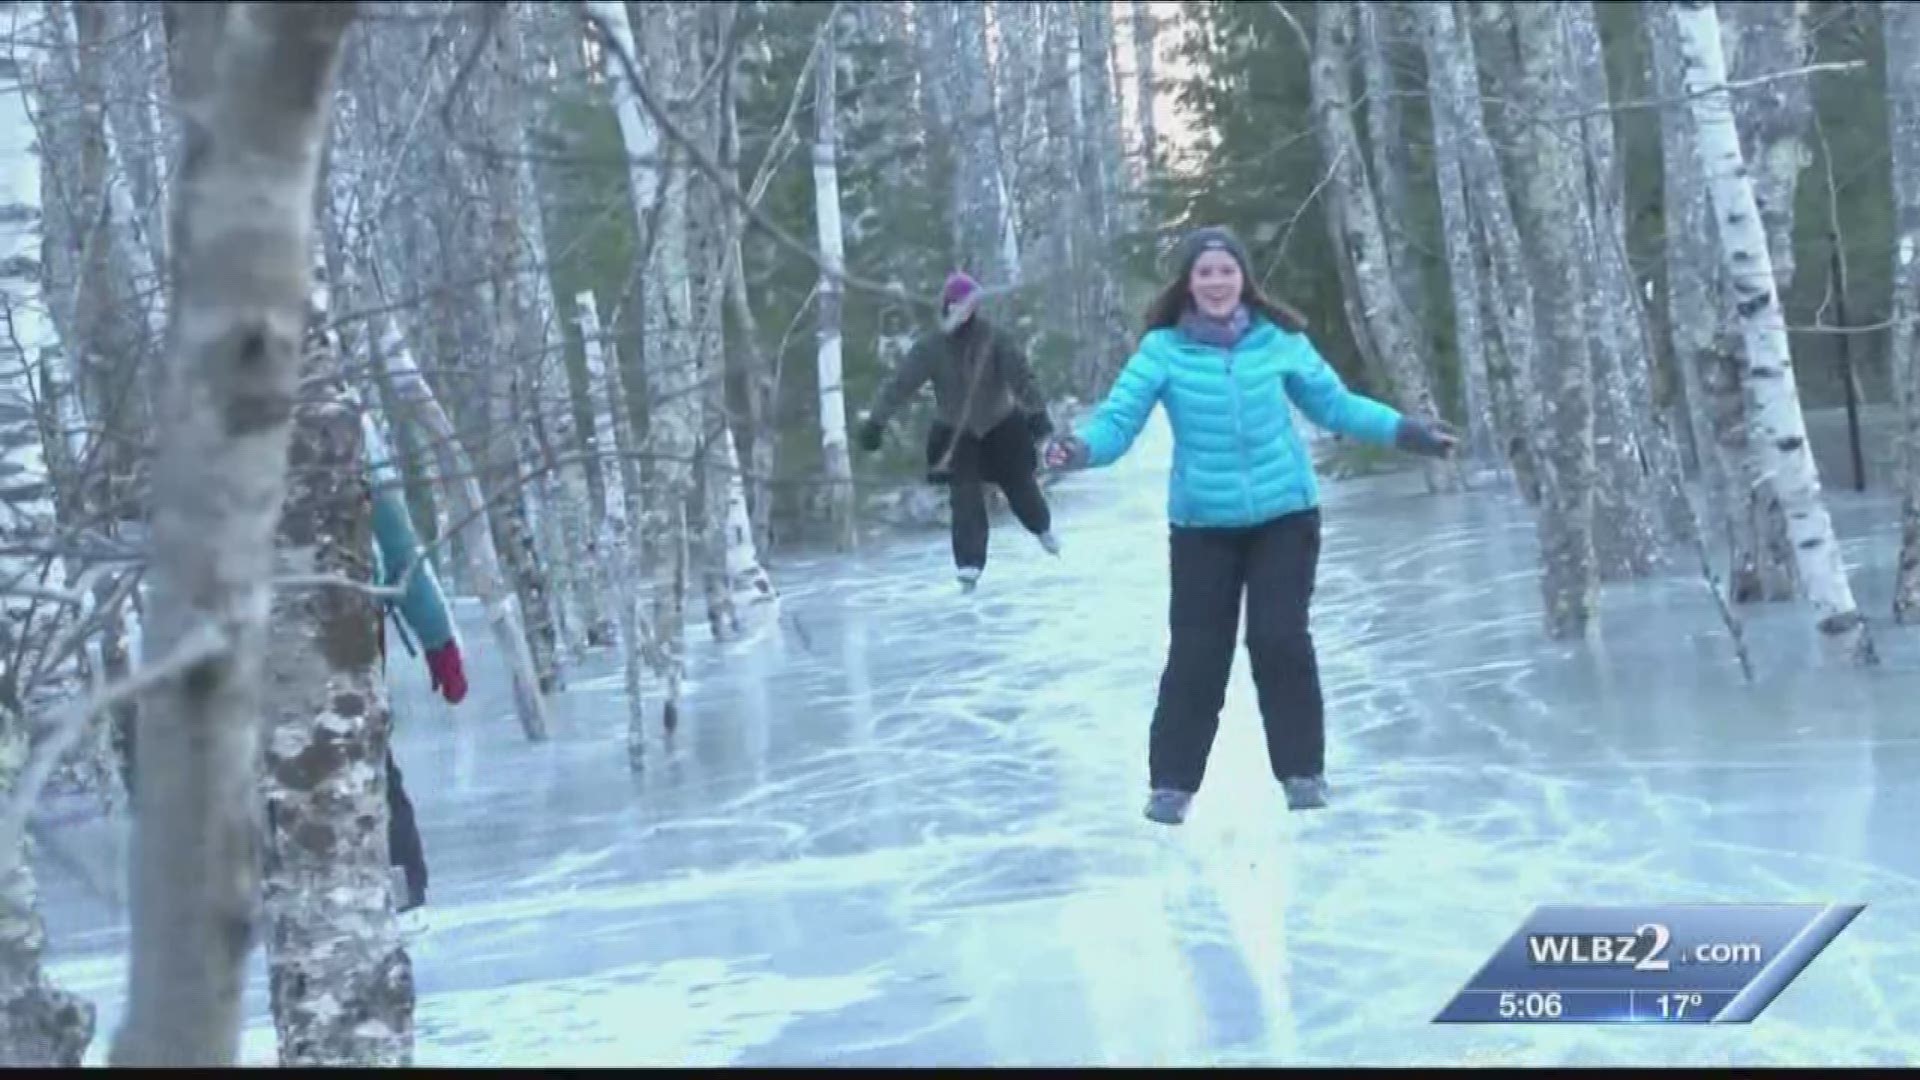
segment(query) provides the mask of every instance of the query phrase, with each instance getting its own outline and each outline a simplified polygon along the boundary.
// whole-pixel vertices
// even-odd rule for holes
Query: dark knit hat
[[[1177,249],[1179,277],[1183,280],[1191,275],[1194,265],[1205,252],[1213,250],[1226,251],[1235,259],[1243,275],[1251,278],[1251,265],[1247,251],[1237,237],[1227,228],[1214,226],[1195,229],[1184,237]]]
[[[961,271],[956,271],[948,277],[942,290],[941,325],[943,330],[950,333],[966,323],[977,310],[981,298],[979,285],[972,277]]]

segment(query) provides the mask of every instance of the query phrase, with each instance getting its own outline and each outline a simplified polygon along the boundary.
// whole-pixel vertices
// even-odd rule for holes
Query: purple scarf
[[[1178,324],[1178,329],[1190,339],[1198,343],[1230,350],[1245,336],[1251,326],[1251,315],[1243,303],[1236,307],[1232,314],[1223,319],[1211,317],[1190,305],[1183,311]]]

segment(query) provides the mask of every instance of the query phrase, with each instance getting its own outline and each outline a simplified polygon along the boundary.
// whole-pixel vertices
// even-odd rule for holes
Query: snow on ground
[[[1211,770],[1188,827],[1169,831],[1142,821],[1146,728],[1166,641],[1165,432],[1156,425],[1124,466],[1056,489],[1066,556],[1056,562],[1003,522],[978,596],[955,595],[944,533],[914,534],[848,559],[809,558],[776,567],[785,598],[750,643],[697,649],[691,703],[674,746],[658,740],[637,776],[624,760],[625,706],[612,657],[589,657],[554,703],[554,739],[536,747],[519,736],[501,666],[474,656],[474,696],[456,710],[429,697],[418,664],[394,657],[400,760],[427,836],[434,929],[415,945],[420,1064],[602,1065],[757,1064],[1901,1064],[1919,1059],[1920,859],[1910,828],[1920,810],[1920,650],[1909,634],[1882,629],[1883,671],[1844,678],[1812,671],[1809,618],[1791,607],[1757,612],[1750,629],[1762,684],[1744,688],[1703,587],[1690,574],[1609,589],[1595,644],[1582,649],[1541,640],[1531,525],[1506,495],[1423,496],[1411,475],[1329,486],[1315,628],[1330,706],[1331,810],[1288,816],[1268,775],[1246,663],[1238,661]],[[1537,903],[1859,901],[1869,909],[1752,1026],[1709,1029],[1441,1027],[1429,1021]],[[124,988],[124,914],[53,866],[43,868],[54,976],[101,1004],[100,1058]],[[1884,501],[1832,496],[1866,602],[1884,612],[1898,519]],[[94,821],[62,824],[63,844],[107,866],[117,857],[121,826]],[[247,1059],[273,1061],[262,966],[256,955]],[[488,639],[471,616],[464,637],[477,652]]]

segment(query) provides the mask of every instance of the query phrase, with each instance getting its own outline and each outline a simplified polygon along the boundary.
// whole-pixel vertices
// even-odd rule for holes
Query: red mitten
[[[441,693],[445,700],[452,704],[458,704],[467,694],[467,681],[464,673],[461,654],[457,642],[451,641],[438,649],[429,651],[424,655],[430,671],[432,688]]]

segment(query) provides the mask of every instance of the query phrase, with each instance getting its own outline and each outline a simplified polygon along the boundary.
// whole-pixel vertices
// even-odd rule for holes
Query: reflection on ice
[[[1126,466],[1057,489],[1066,557],[1053,561],[1010,527],[1000,527],[980,593],[958,597],[939,533],[783,567],[781,610],[750,642],[696,651],[691,702],[673,746],[652,746],[642,775],[626,769],[621,681],[610,657],[598,657],[553,704],[554,741],[533,747],[518,736],[504,676],[477,657],[470,703],[450,711],[398,657],[399,746],[433,861],[433,931],[415,946],[421,1064],[1331,1064],[1560,1063],[1899,1064],[1919,1059],[1920,926],[1920,733],[1914,641],[1884,630],[1885,671],[1840,677],[1815,671],[1803,612],[1757,610],[1749,631],[1762,682],[1745,688],[1700,583],[1685,576],[1612,587],[1590,648],[1541,641],[1530,524],[1505,496],[1424,497],[1411,476],[1328,486],[1327,536],[1315,622],[1329,702],[1331,809],[1289,816],[1267,774],[1250,681],[1238,662],[1210,775],[1187,827],[1169,831],[1141,821],[1146,725],[1165,644],[1164,441],[1152,431]],[[1869,910],[1748,1029],[1436,1028],[1430,1018],[1536,903],[1861,900]],[[98,1001],[111,1032],[123,983],[124,918],[52,865],[43,868],[57,976]],[[1834,504],[1865,601],[1884,611],[1892,511],[1839,494]],[[264,988],[255,972],[248,1054],[271,1061]],[[70,848],[106,853],[114,827],[95,821],[60,828]]]

